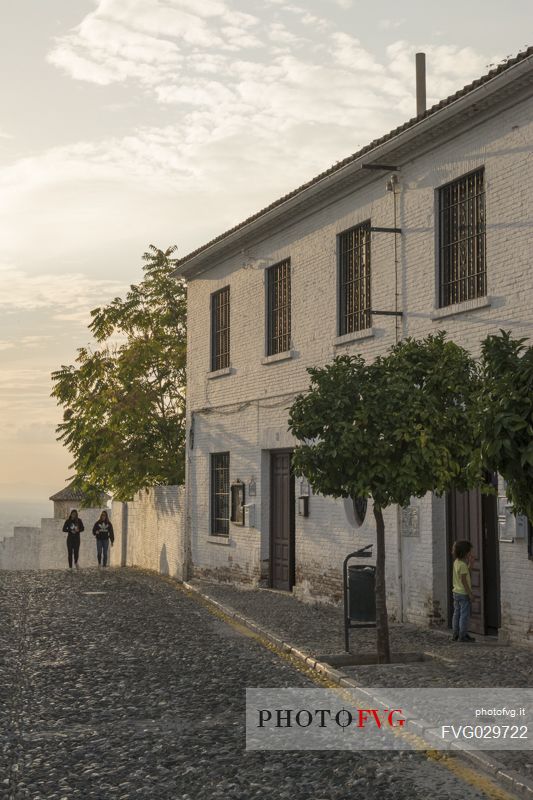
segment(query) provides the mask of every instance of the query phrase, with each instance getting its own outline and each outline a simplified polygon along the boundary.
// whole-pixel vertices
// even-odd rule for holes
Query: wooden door
[[[470,626],[471,631],[481,634],[485,633],[484,611],[482,513],[481,494],[479,490],[473,490],[466,492],[453,491],[448,496],[448,512],[447,519],[450,550],[455,540],[466,540],[472,543],[475,557],[471,569],[472,591],[473,596]]]
[[[295,518],[295,486],[294,477],[291,472],[291,451],[272,451],[271,456],[271,476],[270,529],[270,583],[273,588],[290,591],[294,584],[294,540]]]
[[[478,489],[467,492],[454,491],[447,496],[447,527],[449,552],[455,540],[466,540],[472,543],[475,557],[471,569],[473,601],[470,629],[481,635],[496,634],[500,623],[499,558],[496,497],[489,495],[482,495]],[[453,602],[450,588],[450,621]],[[451,577],[451,556],[449,573]]]

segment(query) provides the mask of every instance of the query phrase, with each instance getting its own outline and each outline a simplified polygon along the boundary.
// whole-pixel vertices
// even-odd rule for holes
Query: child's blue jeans
[[[468,595],[464,594],[453,593],[454,609],[452,624],[453,634],[458,636],[461,639],[467,635],[469,626],[471,610],[471,604]]]

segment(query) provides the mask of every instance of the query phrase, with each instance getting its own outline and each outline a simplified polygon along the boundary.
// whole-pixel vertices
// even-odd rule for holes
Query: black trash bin
[[[348,614],[350,621],[354,622],[369,623],[375,623],[376,619],[375,586],[375,566],[367,565],[352,565],[348,567],[348,587],[349,605]]]

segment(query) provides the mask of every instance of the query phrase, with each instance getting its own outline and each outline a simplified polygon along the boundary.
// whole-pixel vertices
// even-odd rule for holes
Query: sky
[[[483,74],[493,65],[525,48],[533,16],[530,0],[512,0],[504,6],[494,0],[401,1],[313,0],[304,3],[276,0],[6,0],[0,5],[0,72],[3,78],[0,117],[0,499],[41,500],[63,487],[71,474],[69,455],[56,440],[55,428],[62,414],[50,397],[52,370],[75,361],[77,347],[89,344],[89,310],[111,300],[141,278],[141,255],[151,243],[163,249],[176,243],[182,256],[414,115],[414,53],[427,52],[429,105]]]

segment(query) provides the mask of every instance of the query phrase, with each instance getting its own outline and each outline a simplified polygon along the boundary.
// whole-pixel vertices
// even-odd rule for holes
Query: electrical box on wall
[[[251,528],[255,527],[255,504],[251,504],[243,505],[244,521],[244,525]]]
[[[517,515],[515,519],[515,539],[525,539],[527,535],[528,524],[528,520],[526,516],[522,515]]]
[[[298,499],[298,515],[305,517],[309,517],[309,496],[300,496]]]

